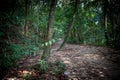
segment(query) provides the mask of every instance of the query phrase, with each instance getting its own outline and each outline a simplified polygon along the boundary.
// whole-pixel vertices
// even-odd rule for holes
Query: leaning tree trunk
[[[73,23],[75,19],[78,7],[78,4],[79,0],[75,0],[75,6],[73,14],[71,19],[72,19],[68,26],[69,28],[69,29],[66,35],[65,35],[63,43],[61,44],[57,51],[58,51],[63,47],[67,40],[71,31],[72,31],[73,25]]]
[[[50,8],[48,21],[47,34],[45,38],[46,43],[47,42],[52,39],[53,35],[54,28],[54,24],[55,10],[57,2],[57,0],[51,0],[51,3]],[[48,60],[47,59],[49,58],[51,50],[51,45],[46,45],[44,49],[43,54],[41,58],[42,59]]]

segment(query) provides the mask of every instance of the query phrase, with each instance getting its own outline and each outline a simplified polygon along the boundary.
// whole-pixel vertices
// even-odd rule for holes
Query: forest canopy
[[[17,60],[24,56],[31,55],[36,55],[37,53],[41,53],[41,59],[46,60],[48,59],[51,52],[51,48],[53,44],[62,39],[63,41],[59,49],[63,47],[65,43],[78,44],[83,44],[101,46],[108,46],[115,49],[120,49],[120,1],[118,0],[1,0],[0,3],[0,60],[0,72],[16,65]]]

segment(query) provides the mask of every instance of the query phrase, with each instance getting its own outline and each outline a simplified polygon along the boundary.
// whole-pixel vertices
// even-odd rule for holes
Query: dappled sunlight
[[[39,75],[37,71],[33,69],[28,70],[26,69],[19,69],[21,70],[13,71],[15,72],[11,74],[14,74],[12,76],[14,77],[8,77],[4,80],[28,80],[38,76]],[[8,74],[8,76],[9,76],[9,75]]]
[[[120,76],[120,5],[119,0],[0,0],[0,80],[118,80]]]
[[[24,70],[22,71],[18,71],[18,74],[22,76],[32,75],[33,71]]]
[[[26,79],[21,79],[14,77],[12,78],[8,78],[5,80],[24,80]]]
[[[87,59],[92,61],[95,60],[95,61],[99,60],[103,60],[104,58],[104,56],[99,54],[94,54],[88,53],[90,54],[85,54],[83,55],[84,59]]]
[[[66,65],[66,69],[62,77],[63,78],[68,78],[64,80],[97,80],[95,79],[102,80],[109,80],[111,76],[115,77],[119,76],[118,75],[119,66],[118,68],[115,63],[111,62],[117,59],[118,61],[120,57],[120,56],[116,54],[110,54],[114,51],[112,49],[103,47],[90,46],[82,45],[78,45],[66,44],[65,47],[64,47],[59,51],[54,50],[49,59],[49,63],[54,63],[50,65],[48,71],[46,73],[42,74],[41,74],[42,72],[40,70],[40,66],[35,65],[38,60],[39,62],[39,56],[30,56],[22,59],[19,63],[19,69],[14,71],[8,74],[12,74],[14,76],[10,77],[8,75],[7,80],[27,80],[31,79],[33,80],[37,78],[38,80],[38,76],[40,76],[44,79],[45,78],[49,80],[48,78],[54,79],[57,80],[57,76],[56,78],[54,71],[57,73],[59,70],[55,64],[56,61],[61,61]],[[43,66],[43,70],[44,68],[45,70],[45,66]],[[21,68],[25,68],[26,69],[21,69]],[[43,62],[43,64],[41,63],[43,65],[45,64]],[[61,67],[61,63],[59,66]],[[33,68],[31,67],[32,65],[33,67]],[[59,46],[58,44],[57,47]]]
[[[68,78],[74,80],[72,79],[79,80],[97,80],[95,79],[102,80],[109,80],[111,76],[118,76],[117,75],[117,73],[115,73],[116,71],[116,67],[114,70],[115,63],[111,62],[113,59],[115,60],[114,56],[115,57],[117,58],[117,56],[112,54],[110,54],[114,52],[114,50],[106,47],[100,47],[85,45],[77,45],[71,44],[67,44],[59,51],[55,51],[51,54],[50,61],[56,60],[60,60],[64,62],[66,64],[67,68],[67,69],[64,74],[68,76]],[[118,68],[117,68],[118,70],[120,69]],[[114,73],[114,75],[112,74]]]

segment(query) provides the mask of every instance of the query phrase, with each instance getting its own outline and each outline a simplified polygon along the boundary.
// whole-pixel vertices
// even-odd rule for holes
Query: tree
[[[119,35],[120,36],[119,32],[120,34],[120,19],[119,21],[120,13],[120,5],[118,4],[120,4],[119,0],[92,0],[94,1],[90,2],[90,5],[92,2],[92,5],[99,7],[101,7],[103,12],[102,14],[104,14],[103,18],[104,22],[104,27],[105,31],[104,29],[105,33],[106,42],[107,46],[108,44],[113,47],[118,48],[120,48],[120,44],[119,43],[120,39]]]
[[[45,38],[46,43],[47,42],[52,39],[54,30],[54,24],[55,10],[57,2],[57,0],[51,0],[51,2],[49,14],[48,23],[47,30],[47,34]],[[43,59],[47,60],[50,54],[51,50],[51,45],[48,45],[44,47],[43,56],[42,54],[42,59]]]
[[[108,33],[107,28],[107,23],[108,25],[107,20],[107,15],[108,5],[108,1],[106,0],[104,2],[103,10],[104,12],[104,32],[106,41],[106,45],[109,45]]]
[[[28,0],[25,0],[25,21],[24,30],[24,34],[27,35],[28,27],[27,22],[28,10]]]
[[[72,29],[75,18],[77,13],[78,5],[79,0],[75,0],[74,10],[72,16],[71,20],[68,25],[67,27],[68,27],[67,33],[64,38],[64,40],[60,47],[57,49],[60,50],[66,42],[69,36]]]

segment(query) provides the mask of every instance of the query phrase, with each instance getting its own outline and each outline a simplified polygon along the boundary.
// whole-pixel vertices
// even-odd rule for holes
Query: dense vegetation
[[[120,4],[119,0],[1,0],[0,3],[0,72],[4,70],[8,69],[11,67],[17,66],[16,62],[21,58],[24,56],[26,56],[30,55],[34,56],[40,53],[41,57],[40,60],[47,61],[48,58],[51,51],[51,46],[60,38],[64,40],[62,46],[61,44],[61,48],[63,46],[65,42],[75,44],[87,44],[101,46],[109,46],[116,49],[120,49],[120,7],[119,3]]]

